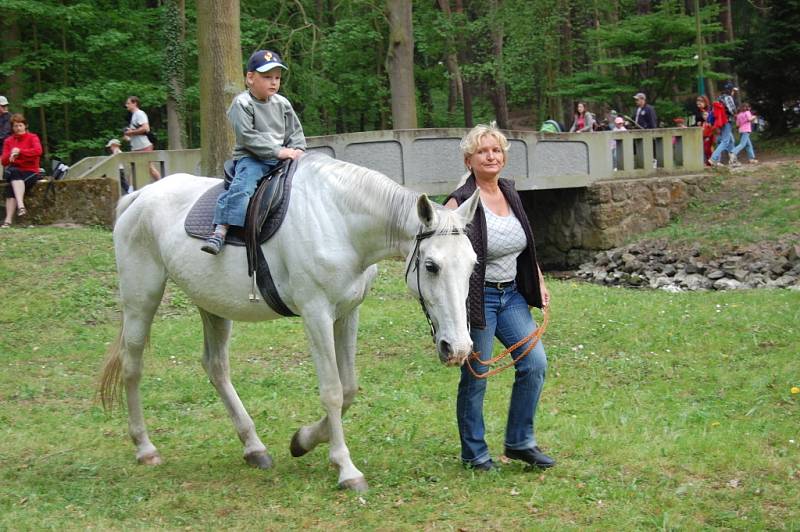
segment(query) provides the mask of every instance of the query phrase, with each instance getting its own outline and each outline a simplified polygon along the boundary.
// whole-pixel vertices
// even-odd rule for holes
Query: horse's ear
[[[480,203],[480,195],[479,190],[476,189],[472,196],[458,207],[456,211],[461,217],[465,225],[469,224],[474,218],[477,208]]]
[[[437,216],[434,205],[429,199],[427,195],[423,193],[418,199],[417,204],[417,210],[418,216],[423,225],[427,227],[433,227],[437,222]]]

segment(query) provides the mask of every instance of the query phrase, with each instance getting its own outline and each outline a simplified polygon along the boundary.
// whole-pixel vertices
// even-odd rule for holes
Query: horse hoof
[[[358,477],[346,480],[339,483],[339,488],[342,489],[351,490],[357,493],[364,493],[368,491],[368,484],[364,476]]]
[[[148,454],[137,458],[138,463],[142,465],[156,466],[162,464],[162,460],[158,452]]]
[[[259,452],[254,452],[244,456],[244,460],[251,466],[260,469],[269,469],[272,467],[273,463],[271,456],[265,451],[261,451]]]
[[[299,442],[299,428],[293,436],[290,445],[290,452],[293,457],[299,457],[305,455],[308,451],[301,446]]]

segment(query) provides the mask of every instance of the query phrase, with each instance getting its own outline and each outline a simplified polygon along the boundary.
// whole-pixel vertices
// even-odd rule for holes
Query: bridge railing
[[[698,173],[703,171],[702,137],[700,128],[671,128],[667,129],[554,134],[528,131],[505,131],[511,145],[504,175],[515,178],[519,190],[585,187],[599,180],[640,178],[661,175]],[[379,171],[410,188],[434,194],[451,192],[466,170],[459,148],[459,142],[468,130],[448,128],[380,131],[313,137],[308,139],[309,149],[320,150],[336,158],[356,163]]]
[[[149,152],[124,152],[109,156],[95,157],[90,157],[83,159],[71,167],[65,179],[78,179],[88,177],[94,178],[105,177],[118,180],[120,165],[124,169],[128,182],[138,189],[153,181],[149,169],[152,163],[162,176],[182,172],[200,175],[200,149],[190,149],[188,150],[156,150]]]
[[[553,134],[528,131],[506,131],[510,144],[508,161],[502,175],[515,178],[519,190],[587,187],[597,181],[699,173],[703,171],[702,137],[700,128],[672,128],[668,129]],[[309,150],[318,150],[337,158],[377,170],[409,188],[431,194],[442,194],[452,191],[466,170],[459,148],[460,140],[468,130],[463,128],[376,131],[313,137],[307,138]],[[159,151],[121,154],[85,159],[71,168],[67,178],[98,177],[118,178],[118,169],[121,164],[135,187],[139,188],[150,182],[149,165],[154,164],[163,175],[180,172],[200,174],[200,150]]]

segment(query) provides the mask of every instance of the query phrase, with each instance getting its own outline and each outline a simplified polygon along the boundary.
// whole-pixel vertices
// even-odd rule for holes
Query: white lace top
[[[506,282],[514,280],[517,272],[516,259],[526,248],[527,242],[521,223],[511,211],[508,216],[499,216],[484,206],[483,210],[485,215],[487,231],[487,260],[485,278],[486,282]]]

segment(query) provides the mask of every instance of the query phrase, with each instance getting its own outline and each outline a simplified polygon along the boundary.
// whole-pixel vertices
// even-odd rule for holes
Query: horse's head
[[[467,302],[470,277],[476,263],[476,255],[463,229],[472,219],[479,202],[478,191],[456,210],[449,210],[434,204],[423,194],[417,202],[417,213],[423,228],[418,235],[413,249],[407,259],[406,280],[410,290],[418,297],[431,326],[435,344],[440,360],[447,365],[461,365],[472,352],[472,344],[468,327]]]

